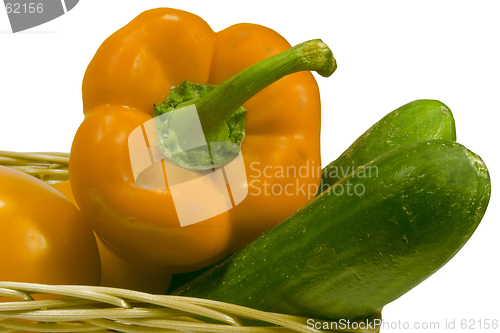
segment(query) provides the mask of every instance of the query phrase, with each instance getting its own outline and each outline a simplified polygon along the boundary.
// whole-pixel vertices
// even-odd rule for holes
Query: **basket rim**
[[[171,332],[247,332],[260,333],[283,332],[318,333],[325,331],[314,328],[309,322],[328,322],[325,320],[268,312],[223,302],[191,297],[168,295],[158,295],[118,288],[94,286],[68,285],[54,285],[31,283],[0,281],[0,297],[12,297],[19,301],[0,302],[0,328],[14,329],[28,329],[37,332],[61,332],[117,330],[127,332]],[[372,329],[338,329],[330,332],[362,332],[366,333],[379,332],[375,325]],[[66,297],[46,300],[35,300],[33,294],[51,294]],[[380,311],[359,322],[373,322],[382,320]],[[256,327],[255,322],[259,323]]]

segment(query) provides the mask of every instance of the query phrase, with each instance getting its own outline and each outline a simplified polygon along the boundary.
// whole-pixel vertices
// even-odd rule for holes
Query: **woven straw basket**
[[[136,333],[149,332],[238,332],[246,333],[329,332],[379,332],[380,312],[363,321],[351,323],[346,327],[340,323],[266,312],[226,303],[202,299],[165,295],[156,295],[124,289],[88,286],[59,286],[0,281],[0,332],[108,332],[112,331]],[[51,184],[69,179],[68,171],[69,153],[21,153],[0,151],[0,164],[22,171]],[[31,294],[54,294],[66,297],[48,300],[34,300]],[[2,302],[2,297],[14,298],[19,301]],[[329,330],[318,329],[314,327],[328,327]],[[247,326],[248,320],[252,321],[252,326]]]

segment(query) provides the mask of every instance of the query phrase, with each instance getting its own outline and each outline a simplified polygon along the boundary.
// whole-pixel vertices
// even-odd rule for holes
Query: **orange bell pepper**
[[[328,77],[336,68],[335,60],[324,43],[317,40],[291,48],[287,41],[273,30],[255,24],[238,24],[216,33],[199,16],[179,10],[160,8],[144,12],[103,42],[86,70],[82,88],[85,119],[76,133],[71,151],[70,178],[76,201],[105,245],[114,253],[131,262],[144,262],[169,268],[173,272],[186,272],[214,263],[233,251],[239,249],[308,202],[317,192],[320,179],[320,99],[318,87],[310,69]],[[152,119],[155,106],[165,100],[172,87],[180,85],[185,80],[196,83],[207,83],[219,86],[195,101],[195,105],[205,134],[220,127],[242,104],[246,111],[245,137],[240,146],[246,172],[248,194],[243,201],[231,209],[201,222],[181,227],[169,184],[164,188],[148,188],[137,183],[131,164],[128,139],[133,130]],[[149,178],[160,175],[171,162],[165,158],[156,170],[145,172]],[[193,196],[206,190],[202,182],[193,191]],[[199,171],[192,171],[192,175],[205,175]]]
[[[96,234],[95,237],[99,254],[101,267],[100,285],[102,286],[119,288],[136,290],[149,293],[165,294],[169,287],[172,276],[168,270],[168,268],[162,267],[151,266],[146,263],[129,262],[111,253]],[[78,208],[69,181],[63,181],[50,185],[55,189],[65,196],[68,199]]]
[[[51,284],[72,285],[99,285],[101,276],[100,263],[97,245],[92,230],[76,207],[72,204],[62,195],[44,182],[22,172],[1,166],[0,167],[0,281],[6,281]],[[49,296],[45,294],[40,299],[53,298],[54,294]]]

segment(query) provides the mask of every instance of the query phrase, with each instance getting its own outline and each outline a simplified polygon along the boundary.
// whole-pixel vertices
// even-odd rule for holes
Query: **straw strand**
[[[49,285],[0,281],[0,288],[6,296],[16,294],[21,298],[26,293],[34,294],[45,293],[71,297],[43,301],[29,300],[0,303],[0,330],[26,330],[36,332],[93,332],[110,330],[135,333],[150,332],[183,332],[212,333],[229,332],[254,333],[318,333],[322,331],[307,325],[307,318],[266,312],[226,303],[195,298],[165,295],[155,295],[124,289],[104,287],[80,286],[53,286]],[[338,332],[370,333],[378,332],[378,329],[356,330],[338,330]],[[245,326],[244,320],[258,321],[260,326]],[[380,319],[380,312],[370,319]],[[210,320],[209,324],[203,320]]]

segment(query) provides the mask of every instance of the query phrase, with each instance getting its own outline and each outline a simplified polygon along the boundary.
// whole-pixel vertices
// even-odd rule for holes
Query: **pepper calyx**
[[[248,67],[217,86],[185,82],[173,89],[165,101],[155,107],[154,115],[162,114],[159,118],[166,116],[166,121],[157,121],[159,134],[158,148],[174,163],[190,169],[205,170],[226,164],[237,156],[244,137],[244,115],[245,111],[240,109],[243,104],[263,89],[287,75],[301,71],[315,71],[327,78],[337,69],[336,61],[327,45],[319,39],[304,42],[282,52],[262,60]],[[181,113],[171,111],[179,110],[184,106],[191,109]],[[207,139],[202,141],[202,136]]]
[[[161,103],[155,105],[153,114],[156,123],[158,136],[156,146],[170,161],[177,165],[191,170],[202,171],[216,168],[225,165],[238,156],[245,134],[245,120],[246,110],[240,106],[226,121],[217,126],[205,131],[201,128],[194,104],[197,100],[216,87],[215,85],[194,83],[185,81],[172,89],[166,99]]]

